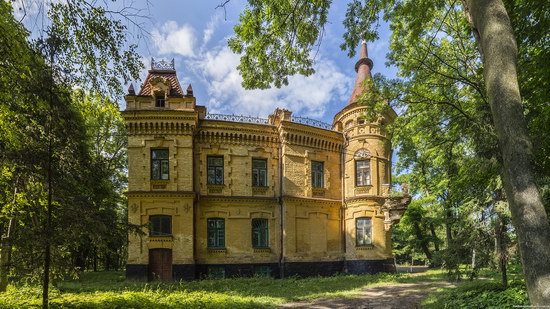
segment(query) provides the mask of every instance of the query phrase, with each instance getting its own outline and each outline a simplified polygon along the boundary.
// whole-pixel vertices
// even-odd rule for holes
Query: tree
[[[7,124],[11,116],[15,121],[19,136],[11,132],[6,136],[14,137],[1,144],[6,154],[13,155],[2,161],[2,169],[7,171],[6,188],[16,196],[9,205],[16,205],[19,209],[17,221],[27,229],[27,237],[11,239],[10,230],[2,247],[8,256],[12,245],[17,245],[17,253],[29,254],[13,256],[26,260],[18,270],[30,266],[24,273],[28,274],[31,268],[43,273],[43,307],[48,307],[50,273],[55,277],[66,274],[65,257],[74,243],[82,242],[80,233],[68,234],[76,238],[66,237],[65,233],[73,227],[76,231],[83,230],[76,227],[84,220],[76,220],[75,215],[87,211],[92,214],[88,227],[94,224],[105,223],[105,201],[101,199],[105,191],[105,185],[111,180],[118,181],[121,177],[113,177],[113,167],[109,170],[102,168],[102,161],[90,155],[86,129],[82,116],[76,111],[71,96],[73,87],[79,87],[102,96],[114,96],[122,93],[120,77],[126,81],[131,78],[136,79],[142,64],[135,50],[136,46],[127,44],[126,32],[128,25],[123,23],[120,18],[139,28],[140,11],[125,7],[113,11],[107,2],[100,4],[89,1],[68,1],[47,3],[39,13],[43,18],[45,27],[36,40],[32,39],[20,23],[15,21],[9,3],[1,2],[3,20],[7,20],[2,31],[8,38],[2,42],[11,42],[10,35],[16,44],[5,44],[1,60],[15,77],[9,76],[5,80],[14,80],[15,87],[9,89],[7,82],[0,90],[9,93],[6,117],[0,120],[5,126],[5,131],[11,131]],[[17,203],[17,184],[25,188],[26,203]],[[96,168],[86,173],[76,172],[84,165]],[[37,267],[36,256],[43,257],[44,268]],[[103,235],[120,235],[111,231],[103,231]],[[44,254],[35,254],[38,247],[44,248]],[[30,152],[22,152],[26,146],[34,146]],[[104,241],[98,237],[95,246],[101,245]],[[8,271],[3,266],[1,280]],[[54,264],[50,263],[52,254],[56,256]],[[88,192],[89,187],[98,191]],[[23,137],[19,145],[17,137]],[[30,173],[21,174],[21,169]],[[43,222],[41,231],[38,222]],[[111,248],[118,245],[112,242]],[[62,230],[61,225],[68,225]]]
[[[550,227],[533,174],[533,157],[531,144],[524,118],[517,78],[516,60],[517,52],[513,31],[503,2],[498,0],[474,1],[464,1],[465,10],[480,48],[484,87],[479,89],[486,95],[490,107],[491,118],[498,140],[498,157],[502,160],[501,173],[506,194],[511,208],[512,218],[518,234],[522,260],[529,296],[533,305],[550,303],[550,292],[547,288],[550,284],[550,249],[547,241],[550,237]],[[264,87],[271,85],[280,86],[289,73],[312,73],[311,51],[320,38],[324,25],[323,20],[318,13],[331,4],[327,1],[314,1],[304,11],[298,11],[299,1],[293,6],[291,1],[284,1],[280,4],[250,0],[249,6],[241,16],[239,25],[235,26],[235,35],[228,44],[236,53],[243,53],[239,67],[246,87]],[[434,39],[439,33],[438,27],[427,23],[436,14],[443,12],[447,15],[456,10],[456,1],[406,2],[402,1],[374,0],[369,1],[351,0],[344,23],[347,29],[342,46],[352,56],[360,39],[372,40],[377,37],[376,24],[380,12],[384,12],[384,18],[395,24],[407,23],[413,39],[429,31]],[[301,72],[281,71],[274,65],[269,64],[270,59],[279,62],[283,59],[283,66],[295,66],[301,68]],[[315,28],[311,33],[313,37],[302,37],[299,30],[309,25]],[[404,41],[408,44],[416,44],[416,41]],[[299,54],[304,57],[286,56]]]

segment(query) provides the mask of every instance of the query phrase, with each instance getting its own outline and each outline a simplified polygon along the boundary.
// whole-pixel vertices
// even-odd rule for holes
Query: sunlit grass
[[[407,282],[438,280],[444,280],[444,272],[435,270],[422,274],[339,275],[327,277],[273,279],[269,278],[244,278],[205,280],[188,282],[162,283],[126,282],[123,272],[91,272],[82,274],[81,279],[58,282],[51,292],[51,307],[78,308],[104,307],[111,308],[134,308],[138,307],[157,308],[180,308],[184,307],[217,308],[251,308],[276,306],[286,302],[322,298],[353,297],[359,294],[362,289],[368,287]],[[5,308],[38,307],[41,303],[41,292],[40,287],[16,284],[9,286],[8,292],[0,295],[0,307]]]

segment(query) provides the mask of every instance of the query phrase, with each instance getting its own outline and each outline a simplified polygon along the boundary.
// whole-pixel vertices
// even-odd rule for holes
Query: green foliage
[[[500,284],[493,282],[485,282],[481,282],[465,283],[454,289],[440,291],[431,295],[421,303],[423,308],[477,308],[514,308],[518,306],[529,304],[526,291],[525,284],[520,281],[513,281],[506,290]]]
[[[49,38],[43,40],[39,38],[38,43],[47,49],[48,40],[52,38],[56,39],[55,51],[58,65],[64,69],[65,81],[84,89],[104,95],[110,95],[113,99],[123,94],[121,79],[125,83],[139,78],[139,74],[143,66],[135,44],[128,44],[127,37],[128,23],[138,27],[140,15],[137,9],[122,3],[122,8],[114,9],[107,2],[101,3],[95,1],[79,0],[70,0],[66,1],[55,1],[50,4],[47,14],[51,22],[48,32]]]
[[[321,298],[352,297],[358,294],[360,290],[366,287],[402,282],[433,281],[442,280],[441,272],[433,271],[423,275],[389,274],[347,276],[341,275],[327,277],[274,279],[264,277],[250,278],[218,279],[173,283],[145,283],[124,281],[124,274],[120,272],[83,273],[81,279],[60,282],[53,291],[51,303],[53,307],[87,308],[96,307],[137,308],[135,307],[164,308],[196,307],[205,308],[246,308],[273,307],[289,301],[300,301]],[[32,285],[15,285],[9,287],[8,293],[0,294],[0,308],[13,308],[35,306],[39,306],[40,290]]]
[[[238,68],[243,78],[243,86],[248,89],[264,89],[273,86],[280,87],[288,84],[288,76],[299,74],[308,76],[314,73],[311,49],[323,35],[331,0],[304,1],[278,0],[248,0],[248,6],[239,18],[239,23],[234,27],[235,35],[229,41],[229,46],[233,52],[242,54]]]

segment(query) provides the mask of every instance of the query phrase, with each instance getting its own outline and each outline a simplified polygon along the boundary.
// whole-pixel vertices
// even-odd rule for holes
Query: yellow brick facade
[[[339,272],[361,273],[392,270],[391,225],[399,219],[410,199],[400,202],[389,198],[391,167],[391,144],[382,124],[392,122],[396,115],[391,109],[376,122],[363,121],[366,107],[352,102],[335,116],[332,128],[322,128],[312,123],[297,122],[290,111],[278,109],[266,119],[207,116],[206,107],[197,105],[190,86],[184,95],[173,68],[152,68],[138,95],[131,88],[126,98],[126,109],[123,113],[128,130],[128,221],[144,232],[129,234],[127,277],[138,279],[192,279],[210,275],[241,276],[261,273],[279,277],[293,275],[324,275]],[[222,158],[223,162],[223,183],[209,184],[208,157]],[[254,248],[252,223],[255,218],[267,223],[267,245]],[[161,168],[166,175],[160,180],[153,171],[152,155],[155,150],[167,151],[166,165]],[[252,162],[256,159],[265,161],[265,185],[254,187]],[[357,245],[357,219],[370,220],[369,243]],[[369,180],[367,185],[357,186],[356,160],[368,162]],[[158,235],[153,233],[152,217],[170,218],[169,234]],[[209,219],[224,222],[218,232],[209,231]],[[322,165],[321,179],[314,180],[314,163]],[[223,246],[211,246],[215,239],[223,239]]]

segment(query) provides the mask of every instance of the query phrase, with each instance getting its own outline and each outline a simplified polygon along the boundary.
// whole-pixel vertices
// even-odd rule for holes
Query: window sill
[[[155,240],[158,241],[172,241],[173,237],[173,235],[149,235],[150,242],[151,241]]]
[[[269,188],[268,186],[258,187],[253,185],[252,190],[253,195],[265,195],[267,192]]]
[[[167,185],[169,184],[170,180],[150,180],[151,188],[151,190],[162,190],[166,189]]]
[[[207,184],[207,190],[209,194],[219,194],[223,193],[223,189],[225,188],[225,184]]]
[[[325,188],[321,188],[313,187],[312,190],[312,197],[324,197],[325,195],[326,190]]]
[[[225,254],[227,251],[227,249],[225,248],[207,248],[208,252],[209,253],[213,254],[217,253],[221,253]]]
[[[369,194],[372,188],[372,185],[367,185],[365,186],[355,186],[354,190],[356,195]]]
[[[267,247],[255,247],[254,249],[253,247],[254,253],[271,253],[271,248]]]
[[[370,245],[356,245],[356,250],[370,250],[374,249],[374,245],[372,244],[368,244]]]

